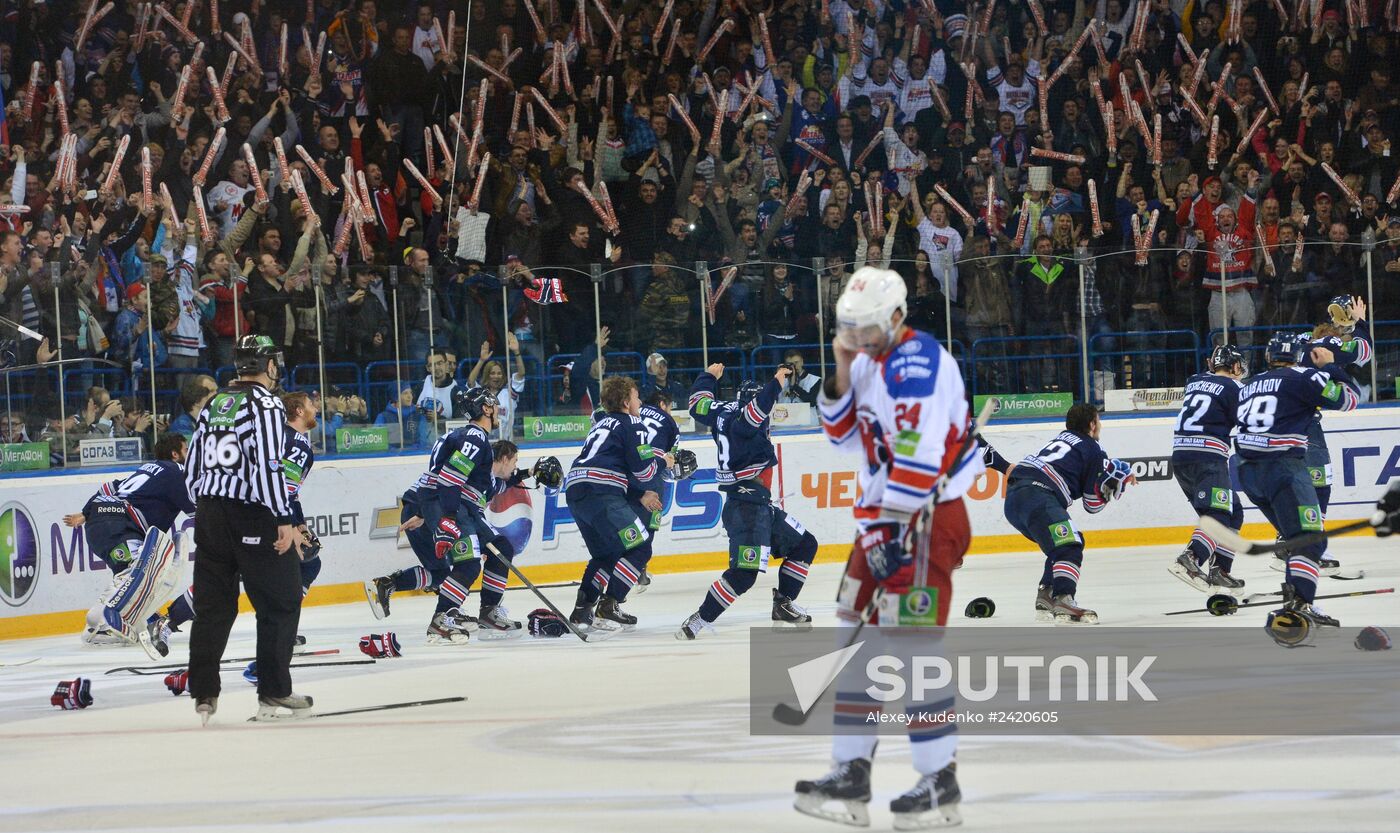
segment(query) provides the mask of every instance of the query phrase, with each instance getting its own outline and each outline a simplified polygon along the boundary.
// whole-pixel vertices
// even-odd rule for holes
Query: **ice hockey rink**
[[[103,675],[112,667],[149,664],[140,649],[83,648],[75,636],[0,642],[0,755],[8,798],[0,809],[0,831],[230,830],[751,831],[834,831],[844,828],[791,810],[793,782],[826,772],[830,742],[822,738],[757,738],[747,734],[748,627],[767,627],[771,573],[719,621],[719,632],[691,644],[672,638],[678,622],[696,607],[713,574],[657,575],[651,589],[627,605],[642,620],[637,630],[597,644],[523,637],[451,647],[426,647],[421,637],[433,602],[426,594],[396,595],[390,619],[377,623],[364,604],[306,608],[301,619],[309,650],[339,648],[340,654],[296,661],[359,660],[358,637],[391,629],[399,635],[405,656],[368,665],[293,670],[297,690],[315,696],[318,711],[449,696],[467,696],[465,703],[266,725],[245,722],[255,710],[255,693],[230,664],[217,716],[202,729],[188,697],[172,697],[159,676]],[[991,831],[1400,831],[1400,738],[1158,737],[964,737],[958,756],[965,829]],[[1176,547],[1089,550],[1079,596],[1107,625],[1260,627],[1266,607],[1228,617],[1162,615],[1164,611],[1202,606],[1205,598],[1165,572]],[[956,577],[953,625],[966,626],[1030,625],[1039,555],[973,555]],[[1400,585],[1400,543],[1347,537],[1332,546],[1345,565],[1367,570],[1362,581],[1324,580],[1320,592],[1344,592]],[[915,783],[905,740],[888,737],[875,757],[872,829],[890,829],[889,800]],[[1323,602],[1346,625],[1400,625],[1396,594]],[[802,600],[820,624],[832,624],[838,564],[814,567]],[[81,675],[93,679],[94,706],[82,711],[59,711],[47,703],[57,681]],[[1263,559],[1241,559],[1235,573],[1251,582],[1241,594],[1276,589],[1279,577]],[[227,656],[253,654],[253,617],[240,617]],[[960,611],[975,596],[989,596],[999,605],[994,619],[971,622]],[[505,599],[518,619],[538,604],[527,590],[511,590]],[[558,587],[545,592],[566,610],[575,591]],[[187,637],[176,635],[170,660],[186,657]],[[1281,651],[1260,631],[1259,651]]]

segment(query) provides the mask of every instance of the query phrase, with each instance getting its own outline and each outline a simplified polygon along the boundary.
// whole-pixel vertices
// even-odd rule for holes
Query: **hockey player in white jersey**
[[[819,405],[824,432],[836,448],[860,455],[859,494],[854,511],[857,531],[838,597],[839,627],[854,627],[878,590],[883,592],[869,623],[880,627],[946,625],[952,592],[952,574],[969,548],[971,533],[962,495],[985,468],[975,446],[963,443],[971,429],[970,412],[958,364],[934,337],[906,326],[907,305],[905,281],[893,271],[866,266],[856,272],[837,303],[836,373],[824,383]],[[795,808],[806,814],[857,826],[869,825],[870,772],[877,736],[861,731],[883,707],[868,694],[861,663],[851,663],[835,681],[836,713],[832,772],[820,779],[797,782]],[[896,829],[921,829],[958,824],[960,793],[955,773],[956,722],[910,719],[908,728],[913,764],[920,778],[912,789],[890,802]],[[907,715],[940,715],[954,710],[954,699],[937,695],[929,702],[906,702]]]

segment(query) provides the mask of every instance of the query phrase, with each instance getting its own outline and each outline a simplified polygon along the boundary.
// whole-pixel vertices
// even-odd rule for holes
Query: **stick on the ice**
[[[1395,587],[1381,589],[1343,593],[1319,595],[1314,600],[1325,600],[1395,593]],[[1236,609],[1240,608],[1261,606],[1277,604],[1277,600],[1267,600],[1263,601],[1241,603],[1236,605]],[[1164,615],[1180,615],[1212,612],[1209,608],[1194,609],[1168,612]]]
[[[514,575],[544,603],[555,615],[561,618],[570,631],[582,641],[589,642],[588,635],[583,632],[548,599],[510,560],[502,558]],[[495,555],[499,557],[499,553],[492,544],[488,543],[486,547]]]
[[[838,661],[833,667],[822,690],[812,702],[807,711],[803,711],[800,707],[782,703],[775,706],[772,713],[773,719],[785,725],[798,726],[805,724],[811,714],[812,710],[832,686],[845,664]],[[864,627],[873,615],[884,595],[884,588],[879,588],[862,610],[858,621],[849,638],[842,647],[841,654],[855,643]]]
[[[122,672],[138,673],[159,670],[175,670],[187,668],[187,663],[175,663],[171,664],[148,666],[130,666],[108,669],[103,675],[110,675]],[[304,657],[323,656],[339,654],[341,649],[322,649],[313,651],[294,652],[292,657]],[[237,663],[245,663],[255,661],[257,657],[243,657],[239,658],[229,658],[221,660],[222,664]]]
[[[1245,538],[1238,532],[1229,528],[1215,518],[1203,516],[1199,519],[1199,526],[1202,531],[1227,549],[1239,555],[1258,555],[1289,551],[1323,542],[1329,538],[1358,530],[1375,527],[1379,522],[1376,517],[1359,520],[1319,532],[1309,533],[1280,542],[1256,542]]]
[[[462,695],[453,697],[385,704],[311,714],[301,718],[288,718],[296,720],[301,720],[350,715],[372,712],[436,705],[458,702],[463,702],[468,699]],[[249,718],[247,722],[261,722],[254,718]]]

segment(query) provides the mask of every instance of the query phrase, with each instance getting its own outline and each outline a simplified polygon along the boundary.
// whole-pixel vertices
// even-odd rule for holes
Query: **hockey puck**
[[[986,618],[990,618],[994,615],[995,609],[995,604],[990,598],[982,597],[978,597],[969,602],[965,610],[966,617],[975,619]]]
[[[1354,641],[1354,646],[1358,649],[1364,651],[1380,651],[1392,649],[1392,642],[1390,636],[1384,629],[1376,626],[1368,626],[1359,632]]]
[[[1215,616],[1233,615],[1238,610],[1238,602],[1236,598],[1227,594],[1215,594],[1209,597],[1206,607],[1209,612]]]

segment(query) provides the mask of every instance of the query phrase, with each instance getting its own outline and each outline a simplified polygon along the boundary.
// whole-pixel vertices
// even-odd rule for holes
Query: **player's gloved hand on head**
[[[439,522],[434,534],[434,540],[435,554],[438,559],[445,559],[450,549],[461,535],[460,529],[454,519],[444,517]]]
[[[857,546],[863,554],[871,574],[887,592],[897,594],[903,593],[912,585],[914,571],[913,558],[905,542],[907,526],[895,521],[881,521],[868,526],[857,540]]]
[[[1133,476],[1131,464],[1123,460],[1114,458],[1106,461],[1106,469],[1102,486],[1102,493],[1105,500],[1111,500],[1120,496],[1128,484],[1136,482]]]
[[[1375,527],[1375,534],[1379,537],[1389,536],[1400,524],[1400,480],[1391,484],[1390,488],[1378,501],[1372,522]]]

